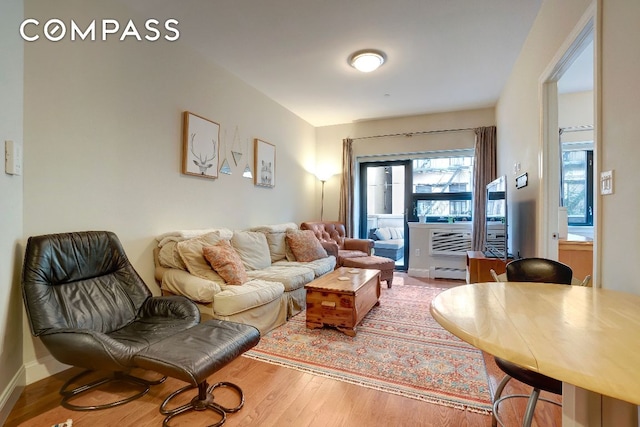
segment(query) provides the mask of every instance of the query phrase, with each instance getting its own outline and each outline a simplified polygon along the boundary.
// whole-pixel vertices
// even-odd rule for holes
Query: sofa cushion
[[[334,270],[336,265],[336,258],[331,255],[330,256],[312,261],[303,263],[295,261],[289,261],[283,260],[276,263],[274,265],[290,268],[291,267],[301,267],[310,268],[314,273],[315,278],[319,277]]]
[[[383,241],[385,240],[402,239],[404,238],[404,231],[403,227],[384,227],[377,229],[374,233],[377,239]]]
[[[240,286],[228,286],[220,292],[216,294],[213,303],[213,310],[216,315],[225,316],[230,316],[268,303],[277,299],[281,298],[284,292],[284,286],[282,283],[259,280],[250,280]]]
[[[225,281],[228,285],[241,285],[249,280],[244,266],[240,257],[233,247],[230,245],[229,241],[222,240],[215,245],[203,247],[204,258],[208,261],[211,266]]]
[[[247,271],[258,270],[269,267],[271,263],[269,248],[265,235],[263,233],[251,231],[235,231],[231,240],[231,244],[238,253]]]
[[[286,242],[286,232],[289,230],[297,230],[298,228],[295,223],[283,223],[283,224],[256,226],[249,230],[263,233],[266,237],[269,248],[270,255],[272,263],[285,259],[290,251]]]
[[[169,242],[178,242],[201,236],[213,232],[218,232],[223,239],[230,240],[233,234],[231,230],[224,228],[212,228],[210,229],[200,229],[178,230],[164,233],[156,237],[159,247],[162,247]]]
[[[219,231],[215,231],[198,237],[181,241],[177,243],[178,252],[182,260],[186,266],[189,273],[198,277],[214,281],[218,281],[222,279],[211,267],[204,257],[203,252],[204,246],[209,246],[214,245],[224,238]]]
[[[298,230],[287,232],[286,239],[287,243],[291,249],[297,261],[304,262],[314,261],[320,258],[325,258],[328,256],[326,251],[322,246],[320,242],[316,237],[313,231],[309,230]]]
[[[197,277],[184,270],[172,269],[168,269],[164,274],[162,278],[162,289],[178,295],[183,295],[194,301],[201,303],[208,303],[212,302],[216,294],[222,291],[221,287],[224,286],[224,280],[212,271],[218,278],[217,282]]]
[[[364,257],[368,256],[368,254],[358,250],[339,250],[339,258],[342,259],[351,258]]]
[[[187,268],[179,254],[176,241],[169,241],[160,248],[158,252],[158,261],[160,265],[166,268],[174,268],[187,271]]]
[[[375,234],[378,239],[381,240],[390,240],[391,238],[391,233],[389,229],[390,228],[383,227],[385,228],[380,228],[376,230]]]
[[[302,265],[288,267],[277,264],[264,269],[248,272],[248,276],[254,279],[259,279],[271,281],[283,283],[286,293],[297,289],[303,288],[305,284],[309,283],[315,278],[315,274],[312,269],[301,266]]]
[[[380,241],[376,241],[374,245],[375,249],[402,249],[404,246],[404,240],[402,239],[391,239],[393,240]]]

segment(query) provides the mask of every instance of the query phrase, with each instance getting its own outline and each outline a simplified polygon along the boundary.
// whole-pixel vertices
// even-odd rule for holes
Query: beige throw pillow
[[[211,266],[225,281],[228,285],[241,285],[248,281],[248,276],[239,255],[230,244],[229,241],[221,240],[216,245],[203,247],[203,253],[204,257]]]
[[[321,258],[325,258],[328,256],[326,250],[324,249],[312,230],[298,230],[296,231],[288,231],[286,235],[286,240],[297,261],[304,262],[310,262]]]
[[[231,240],[231,244],[240,257],[247,271],[260,270],[271,266],[271,260],[268,243],[264,234],[260,232],[246,231],[235,231]]]
[[[158,255],[158,259],[159,263],[162,267],[169,268],[174,268],[187,271],[187,269],[178,252],[177,246],[177,242],[171,241],[162,246],[159,250]]]
[[[203,252],[203,247],[214,245],[223,239],[219,232],[212,232],[198,237],[182,241],[177,243],[177,250],[189,273],[195,276],[209,280],[224,283],[224,279],[214,271],[204,257]]]

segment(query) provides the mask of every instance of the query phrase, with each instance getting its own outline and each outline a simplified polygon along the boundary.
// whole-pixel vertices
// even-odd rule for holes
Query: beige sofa
[[[214,318],[250,324],[258,328],[263,334],[282,324],[305,308],[306,300],[305,284],[333,270],[336,263],[336,257],[329,255],[307,262],[297,261],[286,240],[287,231],[300,231],[295,223],[275,224],[234,231],[225,228],[193,230],[182,230],[165,233],[157,237],[158,247],[154,250],[155,266],[155,277],[164,294],[174,294],[185,295],[197,303],[204,318]],[[203,247],[217,244],[221,240],[227,240],[239,255],[249,280],[239,285],[230,285],[210,266],[203,254]]]

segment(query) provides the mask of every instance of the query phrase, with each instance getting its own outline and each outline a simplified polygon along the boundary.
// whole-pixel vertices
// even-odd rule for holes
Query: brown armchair
[[[315,222],[302,222],[300,228],[303,230],[312,230],[329,255],[334,255],[336,258],[336,267],[342,266],[344,259],[370,256],[374,245],[373,239],[358,239],[346,237],[346,231],[343,223],[332,221],[317,221]]]

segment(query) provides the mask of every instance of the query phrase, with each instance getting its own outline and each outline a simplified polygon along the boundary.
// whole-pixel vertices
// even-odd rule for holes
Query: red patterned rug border
[[[311,374],[409,398],[433,404],[486,415],[491,413],[491,403],[472,396],[465,396],[454,393],[448,393],[444,390],[423,389],[414,384],[403,384],[387,378],[381,378],[361,372],[349,372],[337,366],[329,367],[298,358],[290,354],[275,354],[265,349],[260,349],[260,343],[258,347],[246,352],[242,356],[256,360]],[[475,355],[480,354],[479,361],[486,377],[486,366],[480,351],[452,336],[453,340],[444,340],[440,343],[441,338],[434,339],[429,337],[414,337],[408,335],[401,338],[425,345],[448,347],[455,348],[459,351],[467,351]],[[370,336],[393,337],[393,331],[377,330],[373,328],[367,332]],[[394,291],[398,288],[428,288],[422,285],[402,284],[398,286],[394,283]],[[304,322],[304,312],[289,321],[290,322]],[[395,320],[388,322],[398,327],[403,327],[403,319]],[[429,287],[430,290],[441,292],[444,288]],[[395,298],[395,291],[393,300],[401,302],[402,298]],[[384,301],[384,290],[380,301]],[[363,324],[362,331],[367,327]],[[435,327],[442,329],[439,325]]]

